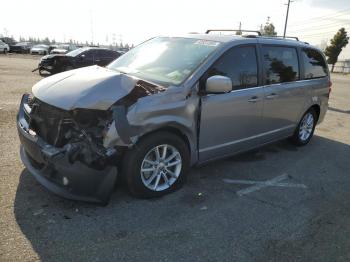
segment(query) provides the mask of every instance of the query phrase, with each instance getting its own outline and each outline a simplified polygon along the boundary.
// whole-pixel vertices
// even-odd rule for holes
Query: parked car
[[[38,45],[33,46],[30,50],[30,52],[33,56],[35,54],[38,55],[45,55],[49,54],[49,47],[48,45],[40,44]]]
[[[0,52],[5,53],[9,52],[10,49],[8,44],[7,44],[0,40]]]
[[[91,48],[88,47],[76,49],[66,54],[52,54],[42,57],[39,63],[38,67],[40,75],[44,71],[48,72],[52,74],[74,69],[87,66],[94,65],[104,66],[108,64],[120,56],[118,52],[107,49],[97,48]]]
[[[16,41],[11,37],[0,37],[0,40],[5,43],[9,45],[9,46],[17,44],[16,43]]]
[[[78,48],[76,47],[78,46],[71,44],[61,44],[57,46],[57,48],[52,49],[50,52],[50,54],[65,54]]]
[[[132,49],[114,61],[105,68],[93,66],[62,73],[43,79],[32,87],[32,94],[23,95],[18,114],[17,124],[21,145],[21,158],[28,171],[43,185],[52,191],[67,198],[102,203],[106,203],[113,190],[117,176],[121,176],[132,194],[144,198],[161,196],[179,188],[184,182],[189,167],[252,149],[277,140],[288,138],[295,144],[301,146],[306,145],[312,138],[316,124],[322,122],[326,113],[331,87],[330,77],[325,58],[320,50],[301,41],[255,36],[231,36],[215,34],[195,34],[179,37],[156,37]]]
[[[32,46],[33,46],[32,43],[28,42],[20,42],[10,46],[10,49],[11,53],[18,53],[27,54],[29,53]]]
[[[57,46],[59,45],[53,44],[49,46],[49,51],[48,49],[50,55],[51,51],[59,47]]]

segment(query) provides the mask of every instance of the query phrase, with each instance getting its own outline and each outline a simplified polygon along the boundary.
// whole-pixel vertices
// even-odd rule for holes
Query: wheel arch
[[[318,120],[320,115],[320,111],[321,109],[319,104],[313,104],[313,105],[309,107],[307,111],[311,109],[314,109],[317,114],[317,122]]]

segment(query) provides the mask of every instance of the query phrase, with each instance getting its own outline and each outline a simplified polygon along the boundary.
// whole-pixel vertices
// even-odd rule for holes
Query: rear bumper
[[[51,191],[63,197],[70,199],[97,203],[102,204],[107,204],[114,187],[117,176],[117,168],[114,166],[108,166],[102,170],[98,170],[87,166],[83,163],[79,161],[71,163],[68,158],[69,147],[58,148],[48,144],[35,134],[30,131],[28,123],[24,117],[26,112],[23,106],[27,97],[23,96],[17,119],[17,127],[19,136],[21,143],[20,153],[22,161],[29,172],[35,177],[38,182]]]

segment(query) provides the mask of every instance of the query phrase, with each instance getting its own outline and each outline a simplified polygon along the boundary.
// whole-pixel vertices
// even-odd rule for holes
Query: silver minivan
[[[55,193],[67,198],[107,204],[118,177],[124,181],[132,195],[145,198],[161,196],[178,188],[183,184],[189,167],[252,149],[285,138],[299,146],[307,144],[313,135],[315,126],[323,120],[327,109],[331,85],[328,68],[322,51],[301,41],[251,35],[241,36],[210,33],[204,34],[192,34],[176,37],[157,37],[147,41],[132,49],[105,67],[92,66],[65,72],[43,79],[32,87],[32,94],[23,94],[17,119],[17,124],[21,145],[21,158],[28,171],[43,185]]]

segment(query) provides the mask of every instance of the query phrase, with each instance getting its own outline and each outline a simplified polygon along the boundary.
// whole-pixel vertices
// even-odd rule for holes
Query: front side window
[[[225,76],[230,78],[232,82],[232,86],[233,90],[248,88],[257,86],[258,73],[257,64],[256,50],[254,46],[244,46],[242,47],[235,47],[226,52],[211,68],[208,73],[208,77],[212,76],[217,75]]]
[[[309,79],[323,77],[328,75],[327,66],[325,61],[323,57],[317,50],[308,48],[306,48],[302,50],[302,55],[304,66],[305,75],[305,79]]]
[[[165,85],[178,85],[188,78],[195,69],[219,46],[220,42],[199,39],[172,37],[157,37],[146,42],[132,49],[120,57],[109,65],[108,68],[115,70],[151,81],[161,83]]]
[[[287,82],[295,81],[299,79],[299,68],[297,52],[295,48],[290,47],[268,46],[262,46],[263,59],[263,63],[265,75],[265,85]]]

